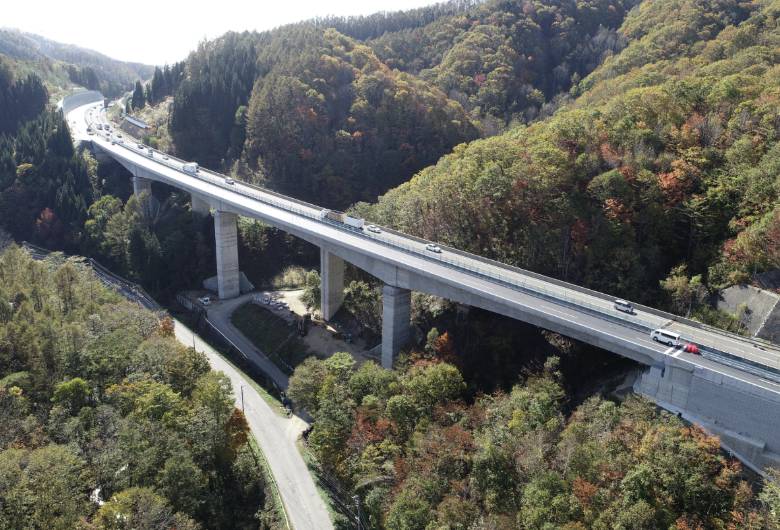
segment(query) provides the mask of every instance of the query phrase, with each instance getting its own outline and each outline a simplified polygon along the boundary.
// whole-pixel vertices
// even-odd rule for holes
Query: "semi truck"
[[[338,222],[359,230],[362,230],[364,226],[364,220],[362,219],[352,217],[342,212],[325,209],[320,212],[320,220],[329,220]]]
[[[191,163],[184,163],[182,166],[182,170],[187,173],[194,174],[198,173],[198,164],[194,162],[189,162]]]

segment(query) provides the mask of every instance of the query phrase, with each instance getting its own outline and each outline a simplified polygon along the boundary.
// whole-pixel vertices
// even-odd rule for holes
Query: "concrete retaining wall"
[[[734,314],[738,312],[742,304],[746,305],[749,311],[747,322],[747,329],[752,336],[759,335],[769,318],[776,309],[780,296],[772,292],[747,285],[736,285],[723,290],[717,302],[718,309]],[[768,335],[775,335],[771,331]]]
[[[664,408],[680,415],[711,433],[720,437],[723,447],[732,452],[755,471],[762,472],[768,467],[780,468],[780,396],[773,392],[742,381],[736,378],[673,358],[662,366],[649,367],[635,383],[634,390]]]
[[[63,113],[66,114],[78,107],[91,103],[101,102],[105,99],[100,91],[91,91],[83,90],[85,91],[76,92],[64,98],[58,103],[58,107],[62,109]]]

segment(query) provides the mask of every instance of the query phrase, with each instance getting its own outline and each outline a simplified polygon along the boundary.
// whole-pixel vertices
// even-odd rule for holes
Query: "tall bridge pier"
[[[384,285],[382,293],[383,309],[382,332],[382,352],[381,359],[383,368],[391,369],[396,355],[405,344],[409,341],[411,333],[410,321],[411,301],[411,290],[388,285]]]
[[[345,263],[342,259],[331,252],[324,247],[321,247],[320,271],[321,285],[321,315],[324,321],[328,321],[334,316],[343,303],[344,275]]]
[[[152,180],[144,177],[138,176],[133,176],[133,192],[137,197],[143,193],[151,194],[152,190]]]
[[[217,279],[219,299],[228,299],[237,297],[240,293],[240,284],[237,239],[237,214],[217,209],[214,219],[216,246]]]

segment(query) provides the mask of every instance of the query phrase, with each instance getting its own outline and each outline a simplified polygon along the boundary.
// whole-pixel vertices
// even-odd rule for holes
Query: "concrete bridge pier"
[[[411,290],[385,285],[383,291],[382,353],[381,358],[383,368],[391,369],[396,355],[409,340],[411,333],[410,321],[411,313]]]
[[[141,193],[146,192],[151,195],[152,190],[151,187],[152,182],[150,179],[138,176],[133,176],[133,191],[136,196],[140,195]]]
[[[210,215],[210,203],[205,199],[196,194],[191,194],[191,210],[193,214],[199,215],[204,217]]]
[[[320,270],[321,282],[321,316],[325,321],[329,321],[336,313],[341,306],[343,301],[344,277],[345,264],[343,260],[326,249],[321,247],[321,266]]]
[[[218,294],[220,299],[228,299],[236,297],[240,294],[240,284],[237,239],[237,217],[235,213],[217,210],[214,219],[216,246],[217,276]]]

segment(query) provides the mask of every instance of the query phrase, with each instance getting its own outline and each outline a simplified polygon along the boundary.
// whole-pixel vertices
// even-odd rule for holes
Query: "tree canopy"
[[[274,527],[274,518],[267,505],[266,486],[255,456],[247,444],[248,427],[242,413],[233,407],[232,389],[225,375],[211,372],[206,357],[177,343],[159,317],[111,293],[81,262],[54,255],[42,263],[33,261],[25,251],[13,246],[0,256],[0,409],[0,528],[42,528],[69,529],[78,527],[172,529]]]

